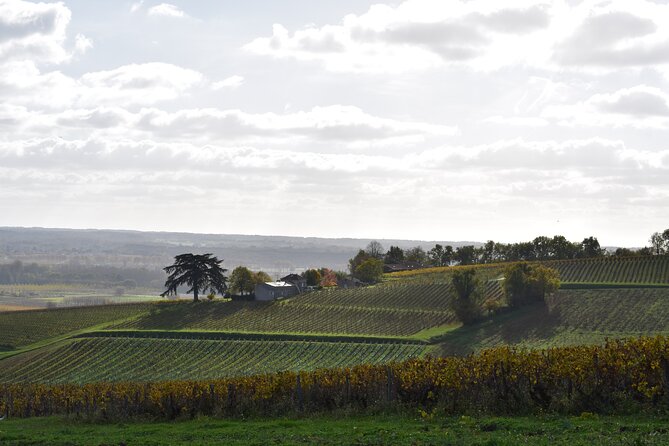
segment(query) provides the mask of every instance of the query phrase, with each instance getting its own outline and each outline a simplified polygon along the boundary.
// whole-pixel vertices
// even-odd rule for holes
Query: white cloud
[[[365,14],[345,16],[340,24],[317,27],[311,26],[291,32],[281,25],[274,25],[272,36],[258,38],[244,46],[248,51],[267,56],[321,62],[331,71],[372,72],[403,72],[443,66],[462,65],[483,71],[516,65],[555,70],[565,67],[576,70],[613,70],[622,67],[637,67],[669,64],[669,5],[643,0],[632,2],[620,0],[590,0],[572,5],[564,0],[552,1],[535,0],[506,2],[491,0],[455,0],[447,3],[437,0],[406,0],[397,6],[373,5]]]
[[[176,18],[180,18],[187,17],[183,10],[176,6],[172,4],[166,3],[162,3],[148,9],[147,14],[153,16],[160,16]]]
[[[32,60],[47,63],[58,63],[68,60],[71,54],[65,46],[66,36],[66,30],[71,18],[71,11],[63,3],[34,3],[18,0],[0,1],[0,62],[8,60]]]
[[[584,101],[574,104],[549,105],[541,113],[541,117],[563,125],[578,126],[624,127],[669,129],[669,96],[659,88],[640,85],[631,88],[623,89],[607,94],[596,94]]]
[[[102,101],[113,101],[121,99],[129,102],[150,103],[162,100],[173,99],[183,92],[195,86],[203,81],[203,75],[196,71],[165,63],[150,63],[125,65],[112,70],[86,73],[78,80],[83,86],[89,88],[91,99],[98,99]]]
[[[144,4],[144,0],[140,0],[139,2],[136,2],[131,5],[130,12],[133,13],[137,12],[138,11],[142,8]]]
[[[111,70],[91,72],[85,74],[78,78],[69,77],[58,71],[42,73],[32,62],[12,62],[5,64],[0,73],[0,97],[16,104],[28,104],[38,109],[47,109],[65,107],[86,107],[104,104],[123,106],[134,104],[148,105],[180,97],[191,89],[205,82],[202,74],[193,70],[166,63],[149,63],[124,65]]]
[[[240,87],[244,83],[245,79],[243,76],[237,75],[233,75],[221,81],[214,82],[211,86],[213,90],[218,90],[228,88],[234,89]]]
[[[93,41],[82,34],[77,34],[75,38],[75,49],[77,53],[83,54],[88,50],[93,47]]]

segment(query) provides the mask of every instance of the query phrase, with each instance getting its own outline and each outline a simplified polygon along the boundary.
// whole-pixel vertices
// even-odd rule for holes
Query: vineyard
[[[85,383],[89,382],[152,381],[195,379],[207,379],[291,370],[312,370],[325,367],[346,367],[358,364],[377,364],[403,360],[424,355],[428,346],[412,344],[285,341],[263,340],[259,341],[239,340],[203,340],[99,337],[95,338],[78,338],[53,348],[44,349],[4,360],[0,373],[0,382]]]
[[[441,354],[464,354],[501,345],[516,345],[529,348],[543,348],[551,346],[588,344],[604,342],[608,338],[634,337],[643,335],[658,334],[669,335],[669,288],[651,289],[623,289],[561,290],[547,299],[546,305],[539,304],[504,314],[492,321],[471,327],[464,327],[446,334],[441,340]]]
[[[62,335],[96,325],[116,320],[120,320],[146,312],[152,306],[148,304],[119,304],[113,305],[43,310],[20,311],[0,313],[0,349],[11,349]]]
[[[183,303],[167,306],[154,313],[111,326],[112,329],[167,330],[197,330],[283,333],[323,333],[391,336],[408,336],[427,328],[455,321],[451,311],[430,311],[317,305],[293,305],[281,302],[266,304],[233,302],[231,303],[211,303],[197,304]]]
[[[561,280],[565,282],[609,283],[652,284],[669,284],[669,256],[609,257],[575,260],[544,262],[547,266],[557,269],[560,273]]]
[[[175,381],[155,383],[122,382],[117,384],[105,382],[80,386],[72,385],[7,384],[0,386],[0,411],[12,417],[25,417],[55,414],[72,414],[109,419],[147,416],[168,419],[206,415],[227,417],[257,415],[282,415],[341,409],[366,411],[371,408],[410,407],[429,413],[437,410],[442,414],[482,414],[575,413],[626,410],[664,410],[669,395],[669,339],[658,337],[609,342],[601,346],[582,346],[523,351],[502,347],[466,357],[418,358],[386,365],[361,365],[348,368],[321,369],[310,372],[288,372],[206,381]]]
[[[582,259],[547,261],[541,262],[544,264],[559,271],[561,280],[570,283],[616,283],[639,284],[664,284],[669,285],[669,255],[661,256],[605,257]],[[391,280],[413,281],[423,283],[444,283],[448,281],[452,272],[459,269],[468,268],[476,268],[479,275],[488,280],[501,276],[503,269],[511,263],[494,263],[471,266],[439,267],[422,269],[393,273],[388,275]]]
[[[323,333],[392,336],[409,336],[426,329],[457,322],[450,308],[453,293],[451,285],[442,284],[391,284],[356,289],[330,290],[307,293],[282,301],[269,303],[239,302],[215,302],[202,305],[183,303],[161,306],[160,310],[110,327],[114,329],[167,330],[210,330],[281,333]],[[499,282],[488,282],[481,299],[491,297],[500,298],[502,293]]]

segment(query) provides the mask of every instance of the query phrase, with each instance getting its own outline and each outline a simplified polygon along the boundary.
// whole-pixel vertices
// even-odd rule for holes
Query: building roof
[[[293,273],[290,274],[280,279],[280,280],[284,282],[286,282],[298,280],[304,280],[304,278],[297,274]]]
[[[265,282],[261,285],[264,285],[275,288],[292,287],[294,287],[294,284],[285,282],[283,281],[278,281],[274,282]]]

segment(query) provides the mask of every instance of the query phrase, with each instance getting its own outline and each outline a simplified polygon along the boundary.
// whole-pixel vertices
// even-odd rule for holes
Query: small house
[[[280,281],[288,283],[295,285],[300,293],[305,291],[307,288],[307,283],[306,278],[294,273],[293,273],[281,278],[280,277]]]
[[[259,301],[269,301],[293,296],[299,293],[297,286],[291,283],[280,281],[275,282],[268,282],[256,284],[255,289],[255,299]]]

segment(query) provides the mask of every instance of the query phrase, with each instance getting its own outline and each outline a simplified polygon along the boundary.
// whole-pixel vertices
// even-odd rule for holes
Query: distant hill
[[[255,270],[264,270],[274,277],[291,272],[299,272],[312,267],[327,267],[337,270],[346,270],[349,257],[353,257],[358,249],[365,247],[372,239],[298,237],[276,236],[201,234],[185,233],[127,231],[123,230],[92,230],[0,227],[0,264],[16,260],[46,264],[100,265],[127,268],[143,267],[150,269],[159,269],[168,264],[175,255],[187,252],[210,252],[225,260],[224,264],[229,270],[240,264]],[[419,245],[428,250],[438,243],[455,247],[472,244],[479,246],[479,242],[427,241],[378,239],[386,249],[391,245],[399,246],[403,249]]]

